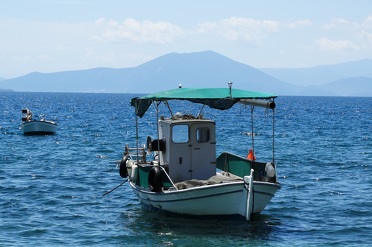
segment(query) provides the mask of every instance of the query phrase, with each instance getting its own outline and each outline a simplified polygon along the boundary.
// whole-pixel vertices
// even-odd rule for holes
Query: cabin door
[[[171,165],[170,170],[170,174],[172,178],[173,182],[183,181],[192,179],[192,171],[191,150],[191,146],[190,133],[189,125],[185,124],[178,124],[172,126],[171,146],[170,147],[171,150],[166,151],[169,156],[169,161]]]
[[[207,179],[216,174],[216,167],[215,163],[216,159],[215,130],[214,132],[215,124],[210,122],[208,123],[198,123],[190,125],[190,152],[192,179]]]
[[[214,175],[216,171],[216,156],[215,127],[214,122],[194,123],[182,124],[172,125],[172,133],[169,148],[166,152],[169,158],[167,160],[170,165],[169,173],[174,183],[181,181],[193,179],[207,179]]]

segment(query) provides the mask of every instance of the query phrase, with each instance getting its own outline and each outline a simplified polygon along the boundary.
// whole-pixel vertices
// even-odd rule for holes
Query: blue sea
[[[118,164],[126,144],[135,145],[135,116],[129,100],[136,95],[124,94],[38,93],[1,92],[0,99],[0,246],[323,246],[371,246],[372,239],[372,98],[354,97],[277,97],[275,113],[275,156],[281,188],[263,213],[250,222],[240,218],[209,218],[183,217],[144,210],[127,183],[106,195],[102,195],[124,181],[119,175]],[[218,112],[206,109],[205,117],[217,118],[217,151],[227,150],[245,157],[251,144],[251,125],[250,110],[239,105],[227,111]],[[269,161],[272,143],[271,128],[268,132],[263,128],[272,126],[271,112],[257,110],[254,114],[256,160]],[[58,121],[57,134],[52,136],[24,136],[19,128],[24,107],[29,107],[36,117],[43,114],[45,119]],[[146,135],[154,136],[155,117],[147,114],[140,121],[141,144],[146,142]]]

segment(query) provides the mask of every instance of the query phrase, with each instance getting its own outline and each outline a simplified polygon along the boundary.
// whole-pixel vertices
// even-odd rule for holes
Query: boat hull
[[[203,186],[180,190],[168,190],[158,193],[145,190],[131,182],[130,185],[142,204],[146,206],[178,214],[205,216],[218,215],[237,215],[246,216],[247,197],[248,195],[246,185],[242,182],[227,183]],[[254,182],[253,185],[254,191],[253,208],[251,214],[261,213],[270,201],[278,189],[280,189],[280,185],[266,182]]]
[[[57,128],[57,124],[53,122],[49,121],[39,121],[33,120],[35,121],[30,121],[22,123],[21,126],[21,130],[23,131],[24,135],[52,135],[56,133]]]

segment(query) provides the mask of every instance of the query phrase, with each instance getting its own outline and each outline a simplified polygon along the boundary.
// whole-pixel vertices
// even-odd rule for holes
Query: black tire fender
[[[162,191],[163,183],[162,174],[161,170],[158,166],[154,166],[150,171],[148,177],[148,183],[149,187],[152,192],[160,192]]]
[[[128,171],[126,165],[128,158],[126,155],[125,158],[124,156],[120,163],[119,172],[121,177],[126,178],[128,175]]]

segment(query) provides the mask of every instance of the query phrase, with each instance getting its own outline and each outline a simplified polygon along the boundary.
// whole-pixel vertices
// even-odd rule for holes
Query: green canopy
[[[179,100],[187,100],[194,103],[198,103],[207,105],[212,108],[223,110],[230,109],[233,105],[241,100],[248,99],[265,99],[269,100],[277,97],[276,95],[237,89],[221,88],[203,88],[199,89],[193,88],[179,88],[160,92],[153,94],[145,95],[147,96],[133,98],[130,104],[136,108],[136,114],[140,117],[142,117],[149,107],[152,102],[156,101]]]

